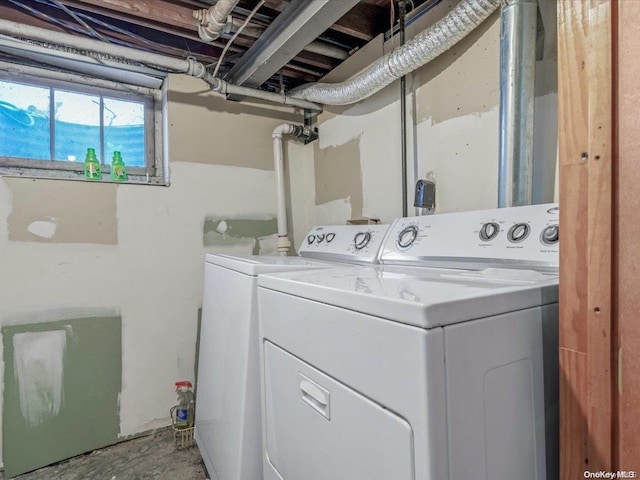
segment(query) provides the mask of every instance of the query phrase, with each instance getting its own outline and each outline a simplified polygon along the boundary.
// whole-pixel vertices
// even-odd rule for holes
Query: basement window
[[[83,76],[45,70],[38,72],[31,68],[27,73],[22,69],[3,71],[0,65],[0,175],[84,180],[84,161],[88,147],[94,149],[101,164],[102,182],[110,181],[111,162],[115,151],[120,152],[126,166],[127,183],[167,184],[163,172],[161,128],[162,114],[162,91]]]

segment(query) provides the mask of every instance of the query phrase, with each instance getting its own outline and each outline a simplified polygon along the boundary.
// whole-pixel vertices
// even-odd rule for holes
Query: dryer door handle
[[[299,377],[300,398],[315,411],[328,420],[330,420],[330,392],[300,373]]]

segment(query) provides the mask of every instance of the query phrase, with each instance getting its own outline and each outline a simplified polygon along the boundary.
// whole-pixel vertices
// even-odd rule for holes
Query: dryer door
[[[264,352],[266,449],[266,467],[276,472],[265,472],[265,478],[281,478],[285,480],[353,480],[357,479],[376,480],[414,480],[413,439],[410,425],[403,419],[269,342],[265,342]]]

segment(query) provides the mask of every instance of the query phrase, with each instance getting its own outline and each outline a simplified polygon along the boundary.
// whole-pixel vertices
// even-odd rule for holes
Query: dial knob
[[[315,242],[316,238],[316,236],[314,235],[310,235],[307,237],[307,241],[309,245],[313,244]]]
[[[354,237],[354,239],[353,239],[356,250],[360,250],[365,247],[367,246],[371,239],[371,233],[369,232],[358,232]]]
[[[499,234],[500,228],[498,224],[493,222],[488,222],[490,223],[485,223],[482,227],[480,231],[479,236],[482,241],[489,241],[493,239]]]
[[[527,238],[530,232],[530,226],[525,223],[519,223],[512,226],[509,231],[507,236],[508,236],[509,241],[514,242],[512,243],[517,243],[521,242]]]
[[[318,234],[317,237],[318,243],[322,243],[325,239],[325,234]]]
[[[546,227],[543,231],[541,235],[541,239],[544,244],[551,245],[557,243],[559,240],[559,229],[558,225],[551,225]]]
[[[326,235],[326,239],[327,243],[329,243],[334,239],[336,234],[334,233],[330,233]]]
[[[396,243],[399,249],[404,249],[408,248],[412,245],[416,238],[419,230],[417,226],[411,225],[401,231],[398,236]]]

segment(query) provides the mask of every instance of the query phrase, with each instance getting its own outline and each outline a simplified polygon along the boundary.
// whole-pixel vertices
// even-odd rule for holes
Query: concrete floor
[[[67,460],[14,478],[16,480],[140,480],[147,479],[170,480],[204,480],[208,478],[198,449],[196,445],[179,449],[174,442],[173,431],[168,429],[150,435],[128,441]],[[0,480],[5,480],[4,476],[0,473]]]

